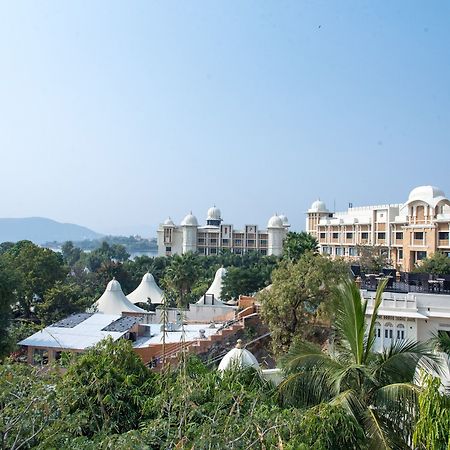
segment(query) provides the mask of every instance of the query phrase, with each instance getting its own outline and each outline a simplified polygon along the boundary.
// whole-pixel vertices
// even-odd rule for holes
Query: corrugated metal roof
[[[93,346],[106,337],[110,336],[115,340],[119,339],[126,332],[103,331],[103,329],[120,318],[121,316],[117,314],[107,314],[95,313],[80,323],[71,328],[63,327],[49,326],[27,338],[19,342],[19,345],[48,348],[75,350],[83,350]]]

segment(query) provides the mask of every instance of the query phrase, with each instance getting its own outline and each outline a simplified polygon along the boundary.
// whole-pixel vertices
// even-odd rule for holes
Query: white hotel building
[[[376,324],[375,345],[375,350],[379,351],[388,346],[396,340],[409,340],[425,342],[438,332],[444,332],[450,334],[450,295],[413,292],[384,292],[382,303],[378,311],[378,319]],[[362,298],[369,300],[366,312],[367,322],[369,322],[373,309],[375,295],[374,291],[361,290]]]
[[[222,250],[226,249],[236,254],[241,254],[251,251],[256,251],[264,255],[281,255],[283,241],[288,231],[290,225],[286,216],[282,215],[275,215],[270,218],[267,225],[267,229],[259,229],[257,225],[245,225],[243,230],[236,230],[233,225],[223,223],[220,209],[214,206],[208,210],[205,225],[199,225],[197,218],[191,213],[185,216],[180,225],[176,225],[170,217],[157,229],[158,256],[168,256],[176,254],[183,254],[189,252],[194,252],[204,255],[216,255]]]

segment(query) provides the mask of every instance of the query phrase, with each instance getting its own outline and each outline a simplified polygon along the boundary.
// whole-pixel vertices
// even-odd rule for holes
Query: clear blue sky
[[[156,225],[170,214],[177,223],[191,209],[202,222],[209,206],[218,205],[226,223],[256,223],[264,227],[273,212],[286,213],[295,229],[304,228],[304,211],[318,197],[342,210],[350,201],[355,205],[405,201],[410,189],[419,184],[435,184],[450,194],[450,2],[446,1],[225,1],[88,1],[64,2],[2,1],[0,8],[0,217],[42,216],[85,225],[101,232],[153,233]]]

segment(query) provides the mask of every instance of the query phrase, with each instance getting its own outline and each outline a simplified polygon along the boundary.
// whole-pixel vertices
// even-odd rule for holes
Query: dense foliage
[[[348,264],[340,260],[334,261],[322,256],[307,252],[302,255],[297,262],[285,261],[271,274],[273,282],[270,288],[259,294],[259,298],[262,306],[261,315],[264,321],[270,327],[273,348],[276,353],[287,351],[294,339],[300,337],[312,337],[311,334],[317,333],[324,321],[329,323],[332,312],[332,288],[349,276]]]
[[[214,369],[209,369],[195,358],[191,358],[177,372],[151,373],[137,358],[126,341],[113,343],[106,341],[77,358],[73,358],[66,373],[62,374],[55,368],[53,374],[38,373],[33,369],[23,365],[7,363],[0,366],[0,448],[79,449],[118,448],[154,449],[221,449],[276,448],[290,450],[315,448],[320,449],[354,448],[362,437],[354,420],[340,406],[324,405],[309,411],[282,405],[278,402],[274,387],[261,379],[257,372],[250,370],[224,372],[223,377]]]
[[[364,441],[373,449],[407,448],[413,434],[418,388],[413,382],[417,363],[421,360],[423,365],[434,367],[435,358],[428,345],[402,340],[395,341],[381,353],[374,352],[375,334],[375,325],[385,283],[381,283],[377,291],[374,309],[368,326],[365,320],[367,301],[362,299],[360,291],[353,282],[347,281],[340,285],[336,292],[338,301],[335,321],[336,337],[333,344],[329,344],[326,352],[320,347],[303,340],[295,342],[283,360],[288,376],[281,386],[282,398],[288,404],[304,407],[319,405],[325,402],[345,408],[358,423],[360,432],[364,434]]]
[[[427,258],[423,259],[420,263],[414,270],[416,272],[428,273],[436,275],[450,275],[450,258],[445,254],[441,252],[436,252]]]

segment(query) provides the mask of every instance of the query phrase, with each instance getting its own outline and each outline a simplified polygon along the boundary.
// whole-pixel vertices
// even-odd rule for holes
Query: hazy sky
[[[294,230],[303,228],[306,208],[319,196],[331,208],[344,209],[350,201],[355,205],[405,201],[409,191],[416,185],[435,184],[450,194],[450,2],[444,1],[236,1],[88,1],[3,1],[0,5],[0,217],[40,216],[86,225],[100,232],[150,234],[169,214],[177,223],[191,209],[203,223],[209,205],[218,205],[226,223],[257,223],[263,227],[274,212],[287,213]]]

